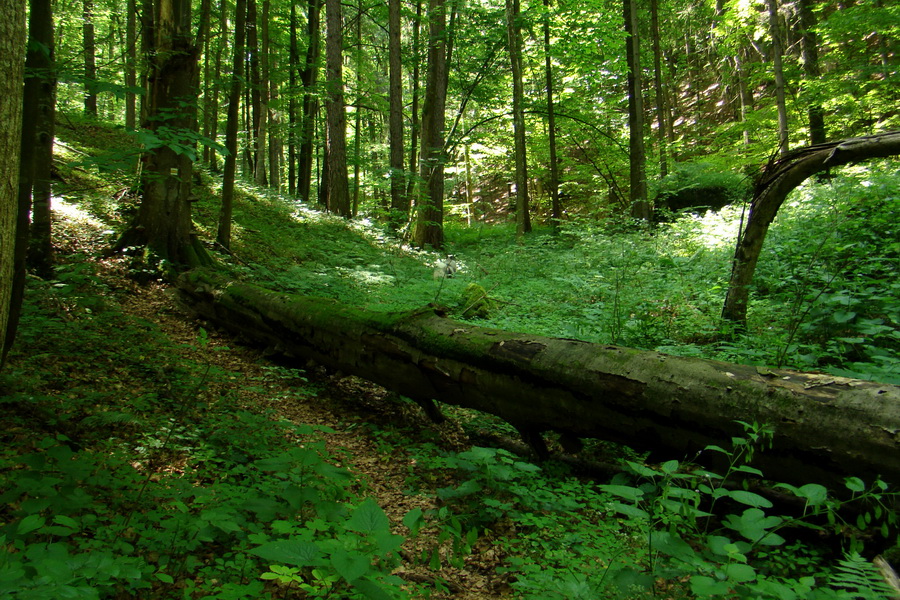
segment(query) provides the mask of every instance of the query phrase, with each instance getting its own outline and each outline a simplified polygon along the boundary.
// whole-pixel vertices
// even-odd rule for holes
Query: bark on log
[[[669,458],[691,459],[709,443],[728,447],[732,436],[742,433],[735,420],[766,422],[775,426],[774,449],[758,454],[757,466],[771,479],[799,484],[814,482],[833,485],[846,476],[859,476],[870,483],[877,475],[892,483],[900,483],[900,387],[822,375],[756,367],[665,355],[656,352],[502,331],[449,320],[433,307],[403,313],[379,313],[342,305],[334,301],[274,292],[197,270],[182,276],[178,283],[179,298],[198,315],[255,343],[270,345],[285,354],[318,362],[367,379],[427,405],[433,400],[480,410],[503,418],[527,434],[554,430],[581,437],[593,437],[622,442],[639,449],[652,449]]]
[[[749,289],[768,228],[789,193],[812,175],[830,168],[871,159],[892,156],[900,154],[900,132],[888,132],[874,135],[815,145],[796,150],[778,160],[769,163],[756,185],[746,226],[738,239],[729,286],[722,312],[723,318],[741,326],[746,326]]]

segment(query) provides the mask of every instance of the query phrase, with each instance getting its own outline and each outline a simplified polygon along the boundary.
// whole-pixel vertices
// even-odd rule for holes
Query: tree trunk
[[[227,112],[225,149],[226,153],[224,161],[222,193],[222,204],[219,217],[217,236],[216,242],[226,250],[230,250],[232,214],[237,162],[237,142],[241,85],[245,55],[244,49],[247,9],[247,0],[237,0],[235,10],[235,31],[234,50]]]
[[[519,22],[519,0],[506,0],[507,34],[513,86],[513,114],[515,175],[516,187],[516,233],[519,238],[531,231],[531,225],[529,207],[526,136],[524,112],[524,90],[522,68],[522,43]]]
[[[446,73],[445,8],[444,0],[429,0],[428,18],[429,22],[429,38],[426,88],[422,112],[421,155],[420,178],[425,187],[419,193],[417,220],[413,236],[414,243],[419,247],[441,248],[443,244],[444,144],[446,88]]]
[[[250,100],[249,104],[250,112],[250,125],[248,129],[248,141],[246,154],[250,178],[255,179],[257,172],[256,168],[258,155],[259,134],[261,123],[261,106],[262,102],[260,82],[260,69],[257,0],[247,0],[247,23],[246,46],[248,77],[249,82],[248,89]]]
[[[125,128],[132,131],[137,126],[136,101],[136,94],[134,90],[137,84],[137,43],[136,30],[137,8],[136,0],[127,0],[126,11],[126,37],[125,60]]]
[[[407,203],[411,204],[413,199],[417,199],[419,186],[418,177],[419,170],[418,155],[420,128],[419,89],[421,55],[420,46],[420,36],[423,0],[416,0],[416,14],[413,22],[412,45],[412,56],[413,68],[411,78],[410,140],[409,149],[409,169],[410,175],[407,185]]]
[[[783,53],[778,0],[767,0],[770,35],[772,39],[772,44],[771,48],[775,85],[776,103],[778,115],[778,150],[780,155],[785,156],[789,149],[789,138],[788,121],[785,94],[785,84],[782,61]]]
[[[649,220],[651,215],[647,189],[646,172],[646,159],[643,135],[644,118],[643,113],[642,82],[636,9],[635,0],[623,0],[626,37],[626,61],[628,65],[628,108],[630,168],[630,213],[633,218]]]
[[[93,19],[94,15],[93,0],[83,0],[83,48],[85,83],[84,109],[87,114],[96,117],[98,113],[96,87],[95,40]]]
[[[15,263],[17,240],[18,191],[23,99],[23,77],[25,42],[25,0],[0,1],[0,72],[3,76],[0,80],[0,369],[4,363],[15,336],[25,279],[24,264],[17,270]]]
[[[191,20],[190,0],[155,0],[153,16],[148,129],[163,136],[167,143],[146,153],[142,158],[142,200],[135,220],[120,237],[114,246],[116,250],[146,245],[160,260],[182,267],[209,264],[211,259],[192,231],[190,195],[192,183],[192,158],[181,149],[191,145],[195,135],[197,91],[195,74],[198,67],[198,48],[191,37],[194,27]]]
[[[800,0],[798,4],[801,30],[803,68],[806,82],[814,84],[821,76],[818,53],[818,36],[816,30],[816,16],[813,11],[812,0]],[[809,129],[810,145],[824,144],[827,138],[824,117],[824,111],[821,104],[815,100],[810,102],[807,110]]]
[[[390,224],[395,228],[399,228],[408,218],[409,208],[404,167],[403,124],[402,68],[401,53],[401,0],[389,0],[389,127],[391,206]]]
[[[550,430],[581,438],[594,437],[626,443],[640,450],[654,450],[659,457],[692,458],[708,444],[727,445],[741,430],[737,420],[772,424],[776,427],[773,450],[759,453],[754,463],[768,477],[797,484],[814,482],[832,484],[851,474],[869,481],[879,475],[889,482],[900,482],[900,440],[892,433],[900,429],[900,390],[897,386],[674,356],[608,345],[500,331],[446,319],[433,308],[397,313],[377,313],[341,305],[332,300],[289,295],[196,272],[183,276],[179,282],[180,296],[196,313],[256,343],[274,347],[300,361],[312,359],[331,368],[362,377],[421,403],[434,419],[441,416],[433,400],[488,412],[508,421],[527,437],[540,454],[546,451],[539,433]]]
[[[32,0],[30,4],[29,49],[26,61],[26,69],[36,81],[35,94],[26,94],[27,102],[35,105],[35,126],[33,132],[33,159],[31,175],[31,221],[27,261],[31,269],[43,279],[53,278],[53,249],[51,235],[51,198],[52,194],[51,177],[54,141],[56,81],[52,8],[50,0]]]
[[[328,158],[325,181],[326,207],[328,211],[347,218],[352,217],[346,159],[346,117],[342,73],[342,46],[343,42],[341,0],[326,0],[326,111],[327,137],[326,141]]]
[[[298,26],[296,3],[291,1],[290,10],[289,35],[289,60],[288,71],[289,75],[288,86],[289,86],[287,139],[288,147],[288,195],[295,196],[297,189],[296,166],[297,154],[297,137],[296,133],[297,121],[297,104],[296,100],[297,92],[297,70],[299,63],[299,54],[297,30]]]
[[[269,123],[269,45],[269,22],[270,0],[263,0],[262,13],[260,23],[261,36],[259,88],[258,92],[260,99],[259,103],[256,148],[255,169],[254,179],[259,186],[267,186],[271,183],[268,177],[268,147],[267,143]]]
[[[310,196],[313,176],[315,126],[316,114],[318,110],[318,101],[315,91],[318,75],[318,63],[320,52],[320,0],[308,0],[307,24],[308,22],[307,36],[308,44],[305,65],[300,77],[304,92],[301,112],[297,194],[302,200],[308,202],[312,200]]]
[[[875,158],[900,155],[900,131],[851,139],[801,148],[769,164],[756,186],[746,225],[737,242],[729,286],[722,312],[723,318],[741,326],[746,325],[749,288],[768,228],[788,194],[810,176],[830,168]]]
[[[548,190],[551,201],[551,214],[554,230],[558,230],[562,219],[562,209],[559,196],[559,172],[557,154],[556,131],[556,120],[554,100],[554,92],[550,36],[550,0],[543,0],[546,14],[543,20],[543,28],[545,63],[545,76],[549,155],[549,175]],[[470,178],[467,178],[467,191],[470,184]],[[468,161],[468,145],[466,148]]]
[[[650,4],[651,18],[651,30],[654,72],[654,85],[656,105],[658,150],[659,160],[659,173],[661,179],[668,175],[667,125],[666,118],[666,95],[663,82],[662,69],[662,54],[660,46],[659,13],[658,0],[651,0]]]

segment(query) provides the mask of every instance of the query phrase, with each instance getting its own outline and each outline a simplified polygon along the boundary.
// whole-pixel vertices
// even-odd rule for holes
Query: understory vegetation
[[[484,432],[504,436],[508,428],[483,415],[448,406],[457,437],[429,424],[402,398],[384,396],[381,418],[354,417],[354,403],[335,400],[330,379],[310,365],[286,365],[229,346],[197,325],[186,325],[182,338],[173,338],[156,318],[184,321],[154,290],[165,267],[144,253],[104,259],[101,252],[134,206],[129,180],[98,173],[82,156],[87,150],[70,131],[62,155],[55,242],[60,263],[54,280],[31,278],[16,347],[0,382],[4,415],[0,453],[0,598],[239,598],[519,598],[532,600],[618,598],[877,599],[893,595],[871,559],[878,550],[897,564],[897,494],[883,482],[849,478],[842,490],[771,483],[787,500],[777,504],[745,479],[765,476],[748,464],[754,453],[768,450],[771,424],[748,422],[729,448],[708,447],[731,466],[722,476],[692,466],[693,456],[657,464],[601,441],[589,441],[581,459],[615,465],[618,475],[600,478],[559,459],[537,464],[507,450],[472,444]],[[791,196],[772,228],[757,272],[747,331],[724,331],[719,318],[736,233],[745,207],[737,204],[701,216],[691,214],[651,227],[620,220],[570,219],[557,234],[540,230],[516,244],[512,226],[448,223],[445,253],[414,250],[374,221],[338,219],[270,193],[243,188],[235,208],[233,255],[217,257],[237,274],[271,288],[331,298],[373,310],[406,310],[433,303],[448,307],[451,317],[505,329],[755,364],[824,371],[836,375],[900,384],[900,168],[896,162],[842,170],[827,181],[810,183]],[[194,219],[202,237],[211,240],[217,216],[217,179],[205,173]],[[331,425],[302,421],[294,407],[328,405],[341,417]],[[375,479],[390,464],[402,505],[379,494]],[[365,439],[372,455],[355,456],[341,441],[348,431]],[[459,267],[453,278],[434,277],[435,265],[450,253]],[[152,296],[158,302],[137,312],[133,305]]]

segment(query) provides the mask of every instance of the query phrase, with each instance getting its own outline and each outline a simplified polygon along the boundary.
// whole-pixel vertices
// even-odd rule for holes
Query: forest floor
[[[239,398],[239,404],[249,412],[267,412],[271,420],[284,420],[299,425],[320,427],[329,455],[337,457],[335,466],[349,470],[356,479],[353,489],[361,496],[374,498],[390,519],[395,534],[407,535],[407,528],[401,524],[406,513],[417,508],[426,513],[440,508],[433,488],[428,494],[418,481],[414,492],[409,481],[416,470],[416,458],[407,454],[403,446],[390,440],[378,442],[386,430],[398,430],[452,453],[472,447],[464,431],[450,419],[439,425],[429,422],[419,407],[359,378],[328,372],[314,365],[303,365],[309,371],[293,371],[298,377],[272,376],[273,370],[279,368],[278,356],[268,356],[263,349],[246,347],[213,330],[201,331],[204,325],[182,309],[166,285],[156,281],[140,285],[127,275],[129,257],[99,258],[109,240],[101,225],[73,205],[58,199],[56,209],[66,215],[55,232],[56,247],[62,256],[91,256],[99,287],[112,292],[104,296],[106,313],[114,302],[121,310],[122,318],[147,323],[171,341],[170,347],[179,357],[152,357],[153,363],[164,364],[173,360],[187,361],[221,373],[211,384],[213,394]],[[489,542],[476,545],[460,565],[443,565],[438,573],[422,564],[421,555],[433,541],[426,527],[417,537],[409,536],[399,554],[403,562],[393,573],[425,590],[439,577],[440,582],[429,597],[468,600],[510,597],[509,576],[496,573],[504,558]],[[98,373],[90,385],[98,396],[119,394],[129,383],[107,373]],[[452,484],[450,480],[433,480],[433,487]],[[177,464],[159,466],[160,471],[178,469]],[[116,337],[116,331],[99,331],[98,335]],[[206,339],[202,345],[196,342],[201,335]]]

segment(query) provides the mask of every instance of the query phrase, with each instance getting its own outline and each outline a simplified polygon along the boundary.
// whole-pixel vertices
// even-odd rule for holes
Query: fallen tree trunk
[[[539,432],[553,430],[583,438],[592,437],[622,442],[636,448],[654,450],[669,458],[691,459],[708,444],[726,446],[742,431],[736,420],[772,424],[776,429],[773,450],[759,453],[756,464],[771,479],[799,484],[814,482],[834,485],[844,476],[858,476],[869,482],[878,476],[889,482],[900,483],[900,387],[822,375],[671,356],[655,352],[488,329],[447,319],[434,307],[402,313],[379,313],[346,306],[331,300],[285,294],[195,271],[182,276],[178,283],[179,298],[198,315],[253,342],[268,345],[289,356],[308,359],[369,380],[429,406],[433,400],[492,413],[513,424],[540,449]]]

